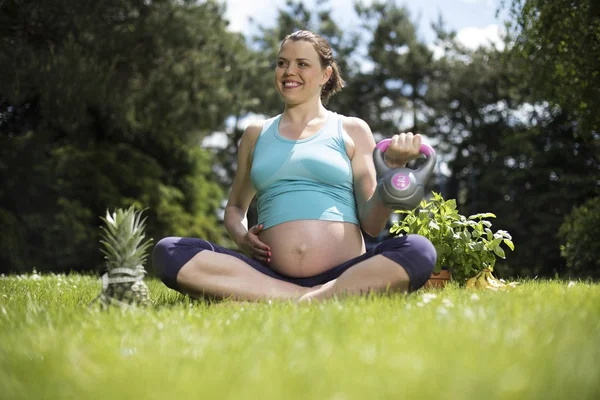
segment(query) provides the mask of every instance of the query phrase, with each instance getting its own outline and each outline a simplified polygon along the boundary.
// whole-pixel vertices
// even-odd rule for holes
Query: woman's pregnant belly
[[[269,265],[272,269],[284,275],[295,277],[307,277],[316,275],[364,253],[365,247],[362,235],[358,226],[351,223],[315,220],[298,220],[277,225],[260,233],[259,238],[271,248],[271,261]]]

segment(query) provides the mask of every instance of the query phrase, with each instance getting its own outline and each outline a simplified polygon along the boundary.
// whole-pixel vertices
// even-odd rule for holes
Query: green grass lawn
[[[393,296],[334,300],[321,304],[298,305],[286,302],[268,302],[257,304],[226,302],[211,305],[192,301],[165,288],[159,281],[147,279],[155,306],[143,310],[103,312],[86,306],[100,291],[100,280],[87,276],[31,275],[0,277],[0,399],[350,399],[600,399],[600,285],[582,283],[528,281],[510,292],[472,291],[451,285],[443,290]]]

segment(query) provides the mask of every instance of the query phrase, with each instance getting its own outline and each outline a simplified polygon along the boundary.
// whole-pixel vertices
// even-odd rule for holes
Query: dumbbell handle
[[[430,145],[423,143],[420,146],[420,152],[427,156],[428,157],[435,156],[435,150]],[[383,152],[387,150],[391,143],[392,139],[388,138],[380,141],[376,146],[378,148]]]

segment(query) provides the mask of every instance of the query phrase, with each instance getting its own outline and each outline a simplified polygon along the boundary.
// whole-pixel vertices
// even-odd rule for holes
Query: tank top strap
[[[260,136],[261,136],[273,126],[277,127],[282,116],[282,114],[280,114],[276,116],[271,118],[264,121],[263,124],[260,134]]]
[[[338,137],[338,123],[339,115],[333,112],[328,111],[328,116],[324,125],[320,130],[318,135],[322,139],[326,137],[337,139]]]
[[[343,119],[344,119],[343,115],[335,113],[336,112],[331,112],[330,120],[330,124],[328,128],[329,135],[338,145],[341,153],[343,153],[346,157],[346,149],[343,132]]]
[[[343,137],[343,116],[339,114],[335,113],[333,114],[336,116],[337,126],[337,130],[339,141],[340,139],[343,143],[344,138]]]

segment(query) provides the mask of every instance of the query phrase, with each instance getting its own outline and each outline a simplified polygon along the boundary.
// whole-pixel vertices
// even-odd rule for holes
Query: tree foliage
[[[434,112],[430,122],[442,143],[453,155],[450,165],[452,173],[448,183],[448,197],[457,198],[460,207],[465,213],[495,212],[502,229],[510,231],[517,245],[514,255],[498,265],[497,271],[505,275],[552,276],[566,272],[566,266],[560,256],[557,232],[563,217],[575,205],[597,192],[598,168],[592,145],[583,137],[572,115],[551,104],[532,87],[528,66],[521,58],[515,56],[508,37],[504,48],[489,47],[469,50],[457,44],[451,34],[441,34],[440,38],[448,51],[442,59],[440,79],[435,82],[434,98],[429,102]]]
[[[600,3],[594,0],[512,0],[502,2],[507,3],[512,17],[510,24],[515,36],[515,51],[527,61],[530,83],[540,94],[572,115],[582,128],[582,134],[587,134],[587,141],[598,141],[600,129],[600,116],[597,111],[600,107]]]
[[[417,29],[408,10],[393,3],[376,1],[368,6],[357,4],[355,9],[363,22],[363,28],[373,35],[367,46],[369,59],[373,65],[373,70],[368,72],[368,80],[375,83],[368,98],[375,107],[370,114],[362,116],[371,123],[373,129],[387,136],[396,133],[406,113],[410,115],[413,127],[404,127],[408,130],[421,131],[420,123],[424,118],[427,106],[424,101],[424,97],[431,86],[430,81],[435,65],[432,51],[417,35]]]
[[[597,278],[600,277],[600,259],[598,256],[600,249],[600,242],[598,238],[600,235],[600,197],[593,197],[580,206],[573,209],[566,217],[560,228],[559,233],[561,244],[561,254],[566,260],[569,269],[569,273],[575,276],[589,276]]]
[[[0,191],[0,222],[10,234],[0,238],[2,270],[23,271],[32,268],[62,270],[92,270],[101,264],[98,249],[98,218],[109,208],[135,205],[148,209],[148,233],[155,238],[168,234],[194,235],[217,241],[224,235],[216,216],[223,193],[212,177],[210,154],[199,148],[201,138],[222,124],[232,100],[231,76],[226,72],[236,67],[227,48],[243,43],[243,36],[228,33],[222,7],[217,2],[109,0],[101,2],[56,0],[41,2],[4,1],[0,9],[3,49],[0,60],[4,77],[0,85],[0,179],[5,183]]]

